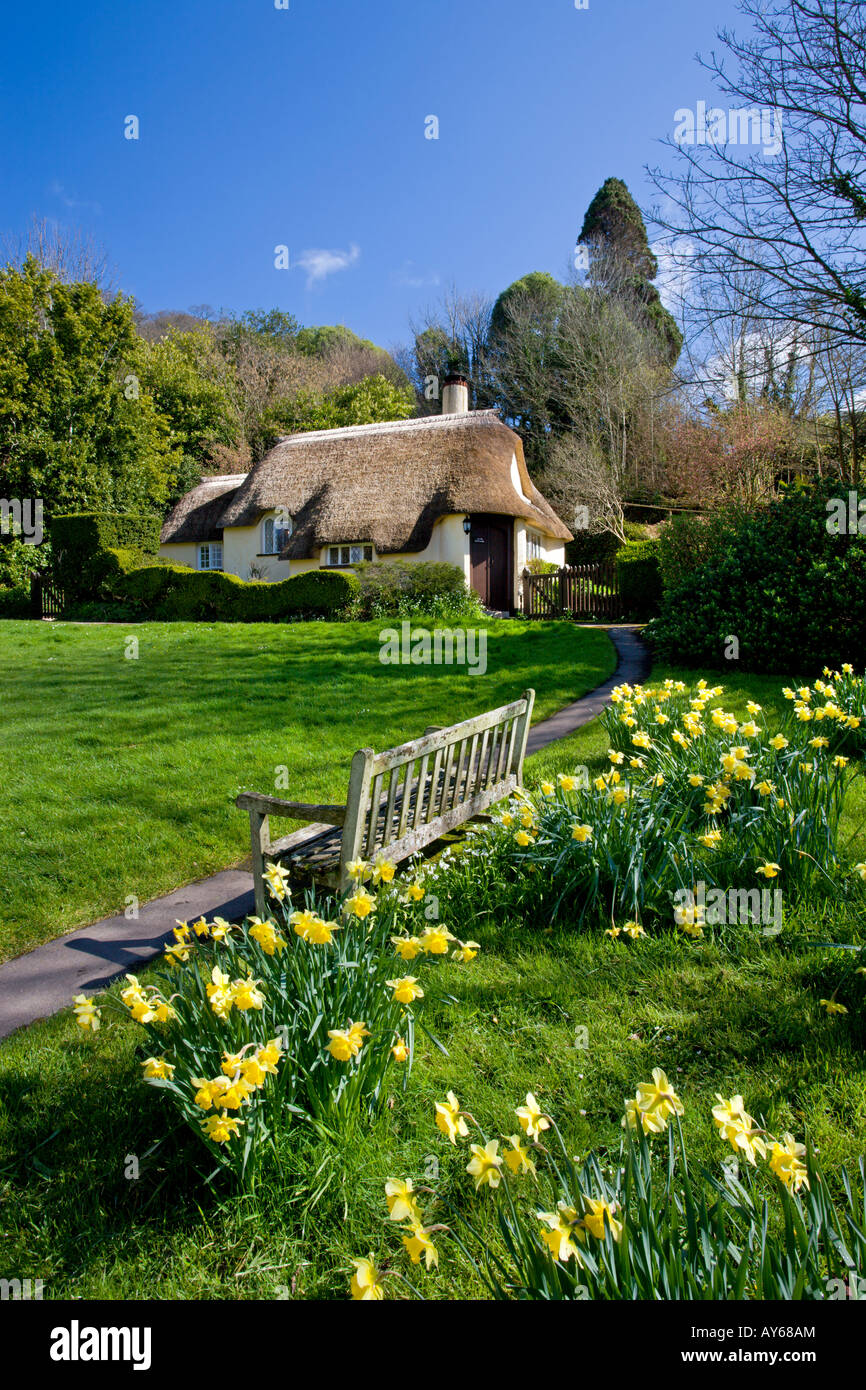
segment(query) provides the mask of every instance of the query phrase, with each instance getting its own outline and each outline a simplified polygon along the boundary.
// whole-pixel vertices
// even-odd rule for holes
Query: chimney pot
[[[445,380],[443,388],[442,414],[464,414],[469,413],[469,384],[465,377],[455,374],[451,374]]]

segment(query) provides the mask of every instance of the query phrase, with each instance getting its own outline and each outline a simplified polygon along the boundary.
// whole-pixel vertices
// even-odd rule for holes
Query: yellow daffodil
[[[583,1197],[585,1208],[582,1219],[582,1224],[589,1233],[597,1239],[602,1241],[605,1237],[605,1221],[609,1227],[612,1236],[615,1242],[619,1242],[622,1235],[622,1224],[614,1218],[614,1209],[603,1200]]]
[[[393,989],[393,1001],[404,1004],[409,1004],[424,996],[424,991],[417,982],[417,977],[406,976],[401,978],[388,980],[387,985]]]
[[[537,1140],[541,1133],[550,1127],[550,1122],[547,1116],[543,1114],[533,1093],[526,1094],[525,1104],[517,1109],[515,1113],[523,1130],[530,1140]]]
[[[461,960],[464,963],[468,963],[476,958],[481,948],[479,943],[473,941],[459,942],[457,947],[452,953],[452,958]]]
[[[92,998],[82,994],[77,994],[73,1000],[73,1010],[78,1026],[87,1031],[98,1031],[100,1027],[101,1012],[95,1005]]]
[[[397,1039],[391,1048],[391,1053],[397,1063],[405,1063],[409,1057],[409,1048],[405,1040],[402,1037]]]
[[[420,1221],[412,1221],[410,1225],[409,1233],[403,1235],[402,1240],[412,1263],[418,1265],[423,1256],[428,1272],[434,1264],[438,1267],[438,1253],[428,1231],[421,1225]]]
[[[224,1112],[220,1115],[211,1116],[201,1122],[203,1130],[212,1141],[219,1144],[228,1143],[231,1138],[239,1134],[241,1126],[244,1122]]]
[[[264,922],[253,918],[254,924],[249,931],[250,937],[257,942],[268,956],[273,956],[287,946],[287,942],[278,932],[273,922]]]
[[[396,1222],[420,1220],[412,1178],[404,1180],[389,1179],[385,1185],[385,1191],[390,1220]]]
[[[512,1148],[504,1154],[504,1162],[515,1176],[526,1173],[536,1174],[536,1166],[529,1153],[528,1149],[522,1144],[519,1136],[513,1135],[507,1139]]]
[[[372,876],[374,885],[382,883],[388,884],[393,881],[396,870],[396,865],[385,856],[378,856],[374,863]]]
[[[584,824],[574,824],[572,831],[572,839],[579,843],[585,843],[592,839],[593,833],[591,826]]]
[[[406,890],[406,897],[409,901],[416,902],[423,900],[425,893],[424,888],[416,882],[407,885]]]
[[[352,1261],[356,1273],[352,1277],[350,1288],[352,1301],[383,1301],[385,1296],[383,1280],[383,1276],[369,1259],[362,1259]]]
[[[699,842],[706,847],[711,849],[715,849],[721,841],[722,837],[721,831],[717,829],[713,829],[698,836]]]
[[[368,893],[360,884],[355,890],[354,894],[347,898],[344,906],[347,911],[360,919],[365,919],[375,908],[375,898]]]
[[[435,1121],[438,1128],[449,1139],[452,1144],[456,1144],[457,1137],[465,1137],[469,1134],[468,1127],[461,1113],[458,1099],[453,1091],[448,1091],[446,1102],[435,1102]]]
[[[240,1011],[259,1010],[263,1008],[265,1000],[264,994],[257,988],[259,981],[249,978],[235,981],[232,987],[232,996],[235,1007]]]
[[[176,1065],[169,1063],[166,1058],[155,1058],[151,1057],[142,1062],[143,1074],[146,1079],[156,1079],[171,1080]]]
[[[272,896],[282,903],[289,895],[288,886],[290,875],[281,865],[270,863],[262,876]]]
[[[364,859],[358,858],[347,864],[347,871],[350,877],[357,884],[363,883],[369,880],[373,869]]]
[[[499,1142],[495,1139],[490,1141],[484,1146],[475,1143],[470,1146],[472,1157],[467,1167],[466,1171],[476,1179],[476,1192],[485,1184],[495,1191],[501,1180],[501,1171],[503,1160],[498,1154]]]
[[[391,941],[398,956],[404,960],[412,960],[421,953],[422,947],[421,939],[416,936],[406,936],[402,937],[392,936]]]
[[[844,1015],[848,1013],[847,1007],[831,999],[820,999],[820,1004],[826,1011],[830,1015]]]
[[[565,774],[557,774],[557,781],[560,788],[565,792],[570,792],[574,790],[576,785],[576,778]]]
[[[774,862],[768,862],[756,868],[756,873],[768,879],[776,878],[781,871],[781,866]]]
[[[805,1146],[796,1142],[790,1133],[785,1133],[782,1142],[773,1141],[769,1156],[769,1165],[773,1173],[782,1181],[789,1191],[799,1192],[801,1187],[810,1187],[807,1167],[802,1161],[806,1154]]]

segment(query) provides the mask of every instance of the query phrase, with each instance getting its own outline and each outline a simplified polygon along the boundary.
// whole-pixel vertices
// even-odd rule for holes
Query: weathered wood
[[[344,892],[349,885],[348,863],[382,850],[396,863],[418,853],[461,824],[486,816],[487,808],[520,786],[535,691],[527,690],[520,700],[449,727],[430,726],[421,738],[379,754],[370,749],[359,750],[353,757],[346,806],[317,806],[254,793],[241,793],[236,804],[249,811],[257,913],[266,915],[267,901],[263,878],[266,862],[285,859],[300,877]],[[271,843],[268,815],[313,820],[313,824]]]
[[[269,821],[267,816],[262,814],[257,808],[251,807],[249,812],[252,854],[252,866],[254,881],[254,892],[256,912],[261,919],[267,915],[264,881],[265,856],[269,847]]]
[[[346,806],[322,805],[292,802],[269,796],[255,793],[243,793],[236,798],[236,805],[242,809],[256,809],[262,813],[281,816],[290,819],[299,819],[325,822],[330,825],[343,825],[346,817]]]
[[[357,750],[353,758],[350,774],[340,865],[340,888],[347,888],[351,881],[348,871],[348,864],[359,858],[364,833],[366,809],[374,756],[373,749]]]

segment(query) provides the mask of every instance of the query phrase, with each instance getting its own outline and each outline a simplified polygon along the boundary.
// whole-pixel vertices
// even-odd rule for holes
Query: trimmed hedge
[[[825,483],[808,491],[792,492],[749,517],[730,522],[725,535],[716,535],[712,557],[665,594],[660,615],[646,630],[659,656],[672,664],[754,672],[780,672],[810,676],[827,666],[838,667],[847,661],[862,666],[866,637],[866,537],[831,534],[827,529],[827,500],[834,495],[845,496],[843,487]],[[725,660],[730,637],[738,639],[738,658]]]
[[[108,552],[117,551],[133,552],[140,562],[147,556],[157,557],[160,541],[161,519],[156,516],[91,512],[57,516],[50,519],[49,528],[52,545],[54,575],[66,595],[71,599],[104,597],[118,574],[118,561]]]
[[[360,583],[353,573],[312,571],[276,583],[244,581],[233,575],[217,571],[198,571],[179,565],[160,564],[133,569],[112,584],[113,597],[142,615],[153,618],[237,622],[283,621],[300,617],[336,618],[343,614],[359,596]]]
[[[655,616],[659,611],[662,595],[662,585],[657,542],[652,539],[627,543],[619,549],[616,560],[618,585],[625,615],[631,621],[645,621]]]

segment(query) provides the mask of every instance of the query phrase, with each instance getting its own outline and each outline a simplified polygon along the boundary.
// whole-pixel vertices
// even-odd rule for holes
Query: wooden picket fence
[[[566,614],[588,620],[619,620],[622,616],[622,606],[617,581],[615,562],[584,564],[561,568],[558,572],[549,574],[532,574],[525,569],[521,578],[522,611],[524,616],[535,618],[559,618]]]
[[[48,574],[31,573],[30,582],[31,613],[34,618],[56,618],[61,616],[66,606],[66,598],[58,583]]]

